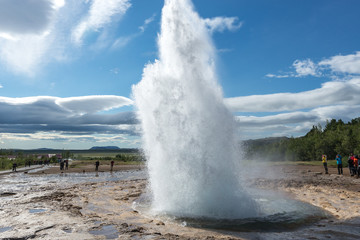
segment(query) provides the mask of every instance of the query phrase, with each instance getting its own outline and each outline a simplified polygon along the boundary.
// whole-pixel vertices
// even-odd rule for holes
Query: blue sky
[[[144,65],[157,59],[157,36],[160,31],[161,12],[163,0],[144,1],[140,0],[0,0],[0,148],[38,148],[43,147],[73,149],[84,149],[96,146],[140,147],[139,124],[135,118],[131,90],[132,86],[141,80]],[[224,100],[238,122],[240,138],[247,139],[276,136],[302,136],[313,126],[333,118],[347,121],[360,115],[360,37],[360,2],[356,0],[339,1],[335,0],[307,0],[299,1],[277,0],[193,0],[194,7],[206,24],[217,49],[217,70],[219,82],[223,89]]]

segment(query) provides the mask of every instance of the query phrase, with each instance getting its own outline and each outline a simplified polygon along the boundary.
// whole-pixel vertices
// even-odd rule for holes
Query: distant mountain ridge
[[[116,146],[95,146],[89,149],[90,150],[119,150],[120,148]]]

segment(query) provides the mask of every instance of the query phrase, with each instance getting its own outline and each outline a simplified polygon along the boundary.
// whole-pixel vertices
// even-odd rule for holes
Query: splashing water
[[[215,54],[214,47],[204,22],[195,11],[190,0],[166,0],[162,13],[161,33],[158,40],[159,52],[159,59],[145,67],[142,80],[139,84],[133,87],[133,94],[138,110],[138,116],[141,121],[143,133],[143,146],[148,162],[148,166],[152,196],[152,210],[157,214],[168,214],[184,217],[238,218],[256,216],[256,211],[253,202],[242,189],[238,178],[239,172],[240,158],[238,154],[235,135],[235,125],[233,116],[224,105],[222,91],[217,82],[214,62]]]

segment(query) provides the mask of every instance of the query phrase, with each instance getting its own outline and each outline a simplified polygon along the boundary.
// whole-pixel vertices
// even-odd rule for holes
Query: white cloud
[[[27,36],[22,36],[20,40],[14,41],[0,41],[0,59],[8,68],[14,72],[24,74],[31,76],[35,75],[38,69],[43,62],[43,57],[48,50],[51,44],[51,39],[47,36],[29,35],[25,35]]]
[[[150,23],[154,21],[156,14],[153,14],[153,16],[145,20],[143,25],[139,27],[139,32],[125,36],[118,37],[112,44],[111,47],[111,49],[116,50],[123,48],[136,38],[140,36],[144,33],[146,28]]]
[[[151,17],[145,20],[143,25],[139,27],[140,31],[143,32],[144,32],[146,28],[149,24],[155,20],[156,14],[153,14]]]
[[[54,9],[58,9],[62,7],[66,4],[65,0],[53,0],[53,5]]]
[[[47,64],[53,61],[60,62],[67,61],[75,56],[79,48],[74,48],[71,36],[75,35],[80,43],[86,31],[101,31],[100,35],[93,45],[90,45],[90,49],[100,49],[110,46],[113,42],[113,36],[106,35],[106,27],[121,17],[130,6],[129,0],[94,0],[86,4],[82,1],[48,0],[41,0],[37,1],[29,0],[0,0],[0,63],[4,65],[6,69],[15,73],[33,77]],[[13,24],[6,24],[6,21],[11,21]],[[5,15],[1,14],[2,10],[7,13]],[[91,4],[89,9],[84,6]]]
[[[3,87],[0,83],[0,88],[4,88]]]
[[[43,62],[44,55],[48,52],[50,47],[54,40],[53,27],[56,21],[58,13],[65,3],[58,0],[41,0],[37,1],[25,0],[2,0],[0,3],[0,61],[8,67],[8,69],[18,73],[26,74],[31,76],[34,75],[37,69]]]
[[[64,108],[73,112],[80,113],[80,114],[91,113],[110,110],[114,108],[117,108],[128,105],[132,105],[133,101],[127,98],[119,96],[107,95],[102,95],[104,96],[98,95],[100,96],[84,96],[80,97],[58,98],[55,103]]]
[[[348,75],[356,75],[360,74],[360,51],[358,51],[354,54],[333,56],[329,58],[316,63],[310,59],[300,60],[295,60],[291,67],[296,70],[283,74],[274,74],[270,73],[265,75],[266,77],[273,78],[301,77],[310,76],[318,77],[322,77],[326,76],[332,78],[337,78],[337,73]],[[332,74],[326,73],[331,69]]]
[[[234,112],[270,112],[293,111],[301,109],[312,108],[319,106],[323,106],[337,104],[360,104],[360,97],[360,78],[355,78],[348,81],[333,81],[324,83],[321,88],[297,93],[280,93],[264,95],[255,95],[231,98],[226,99],[225,102],[230,109]]]
[[[55,10],[53,6],[54,2],[47,0],[39,0],[35,1],[31,0],[0,0],[0,32],[10,34],[8,35],[17,34],[40,34],[44,32],[48,27],[50,23]]]
[[[312,76],[317,76],[318,74],[317,70],[317,66],[312,60],[308,59],[304,60],[298,60],[294,61],[293,66],[294,67],[297,74],[297,76],[301,76],[300,77],[311,75]]]
[[[254,136],[259,138],[269,136],[286,136],[303,135],[311,129],[311,127],[318,124],[325,125],[327,120],[336,119],[341,119],[345,122],[360,116],[358,114],[360,111],[360,104],[356,105],[335,105],[315,108],[307,112],[297,111],[298,112],[284,113],[260,117],[252,116],[237,116],[236,118],[239,125],[240,129],[244,134],[243,138],[254,138]]]
[[[122,112],[117,109],[132,104],[132,100],[124,97],[111,96],[87,96],[67,98],[63,98],[48,96],[42,96],[19,98],[0,97],[0,138],[6,147],[12,147],[23,148],[23,142],[28,141],[27,146],[44,146],[44,141],[48,144],[53,144],[53,146],[59,146],[59,142],[64,144],[71,143],[71,149],[81,145],[88,146],[97,142],[121,144],[123,146],[137,146],[138,132],[136,116],[133,112]],[[103,112],[113,109],[111,112]]]
[[[134,34],[132,35],[127,36],[123,37],[120,37],[116,39],[113,43],[111,47],[111,49],[119,49],[124,47],[135,38],[139,35],[138,34]]]
[[[97,31],[105,26],[110,23],[116,17],[122,17],[130,7],[131,5],[129,0],[93,0],[88,14],[74,29],[72,33],[73,41],[77,44],[81,44],[84,34],[88,31]]]
[[[203,19],[206,25],[212,33],[218,31],[218,32],[222,32],[226,30],[235,31],[242,27],[243,23],[242,21],[240,22],[238,22],[238,18],[236,17],[215,17],[213,18],[209,18]]]
[[[360,51],[358,51],[354,54],[352,54],[341,56],[343,55],[334,56],[328,59],[326,59],[320,62],[319,63],[320,66],[324,66],[329,67],[332,71],[337,72],[353,74],[360,74]]]
[[[269,74],[271,73],[267,74],[266,73],[265,77],[272,78],[287,78],[291,76],[286,74],[282,75]]]

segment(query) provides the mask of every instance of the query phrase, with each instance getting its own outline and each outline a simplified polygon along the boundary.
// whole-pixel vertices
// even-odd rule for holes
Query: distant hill
[[[95,146],[89,149],[90,150],[119,150],[120,148],[116,146]]]

